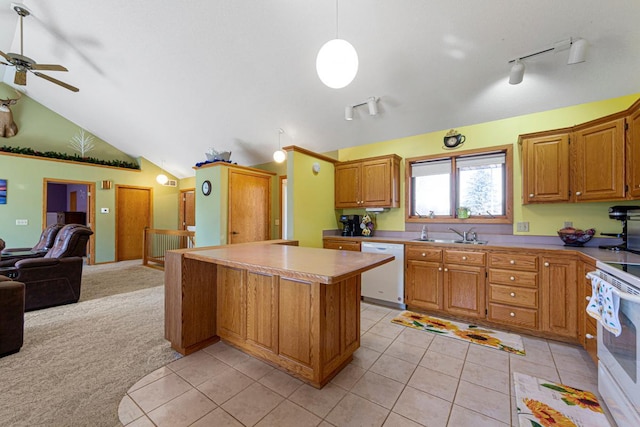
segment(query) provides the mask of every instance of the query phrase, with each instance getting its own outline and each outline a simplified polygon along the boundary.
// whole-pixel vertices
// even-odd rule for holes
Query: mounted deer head
[[[10,137],[14,136],[18,133],[18,129],[13,119],[13,115],[11,109],[8,107],[11,105],[15,105],[21,97],[21,93],[16,90],[17,98],[13,99],[10,98],[6,99],[0,99],[0,137]]]

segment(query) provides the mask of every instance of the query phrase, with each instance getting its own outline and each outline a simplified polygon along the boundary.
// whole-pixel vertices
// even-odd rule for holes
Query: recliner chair
[[[23,345],[24,329],[25,293],[25,284],[0,276],[0,357],[18,352]]]
[[[86,253],[86,245],[90,235],[94,233],[88,227],[77,224],[70,224],[64,226],[58,233],[54,245],[44,257],[18,260],[14,266],[0,268],[0,275],[25,283],[25,311],[28,311],[77,302],[80,297],[83,257]]]
[[[49,251],[54,244],[58,233],[63,228],[63,224],[52,224],[44,229],[37,244],[30,248],[9,248],[3,249],[0,253],[0,257],[3,261],[0,261],[0,266],[8,266],[13,265],[16,261],[20,259],[42,257]]]

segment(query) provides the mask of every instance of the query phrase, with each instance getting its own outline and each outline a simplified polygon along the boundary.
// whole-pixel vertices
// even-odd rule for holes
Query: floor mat
[[[514,378],[519,427],[537,427],[548,426],[577,427],[605,427],[610,425],[597,398],[593,393],[568,386],[523,374],[514,372]]]
[[[525,351],[522,339],[519,335],[500,331],[497,331],[473,325],[456,322],[409,311],[405,311],[390,321],[394,322],[393,323],[454,338],[497,349],[515,354],[524,355]]]

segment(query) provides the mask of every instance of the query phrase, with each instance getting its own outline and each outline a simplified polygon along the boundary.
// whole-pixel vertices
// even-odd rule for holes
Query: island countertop
[[[263,244],[265,245],[230,245],[216,248],[185,253],[185,258],[214,263],[223,266],[247,269],[256,272],[285,276],[291,278],[329,284],[340,282],[348,278],[389,262],[395,258],[391,255],[341,251],[296,246]]]

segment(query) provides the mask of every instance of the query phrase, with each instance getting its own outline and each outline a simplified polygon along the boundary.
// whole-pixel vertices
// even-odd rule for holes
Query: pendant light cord
[[[338,2],[340,0],[336,0],[336,37],[334,38],[338,39],[338,26],[339,28],[338,22],[339,24],[338,17],[339,17],[338,8],[339,7]]]

